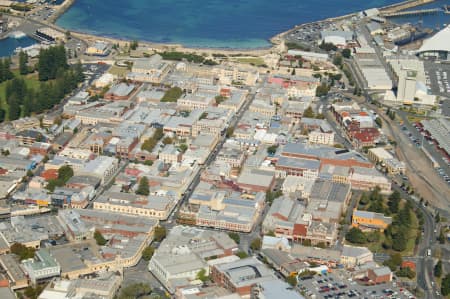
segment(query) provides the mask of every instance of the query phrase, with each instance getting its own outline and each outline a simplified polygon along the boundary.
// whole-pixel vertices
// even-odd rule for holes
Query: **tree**
[[[155,248],[151,246],[147,246],[143,251],[142,253],[142,257],[145,261],[149,261],[152,257],[154,253],[155,249]]]
[[[107,241],[101,233],[100,231],[96,230],[95,230],[94,234],[94,238],[96,241],[97,245],[102,246],[106,244],[107,242]]]
[[[269,155],[273,155],[275,154],[278,147],[277,145],[272,145],[267,148],[267,152]]]
[[[397,276],[402,277],[406,277],[410,279],[413,279],[416,275],[416,273],[408,267],[404,267],[406,268],[401,268],[400,270],[396,272]]]
[[[392,214],[397,213],[399,209],[399,205],[401,200],[401,196],[399,192],[396,190],[389,196],[388,201],[388,206],[389,210]]]
[[[275,192],[267,191],[266,194],[266,202],[270,204],[274,201],[273,200],[283,195],[283,194],[281,190],[279,190]]]
[[[407,232],[403,230],[399,230],[398,232],[393,235],[392,240],[392,249],[399,252],[403,251],[406,249],[407,241]]]
[[[443,296],[446,296],[450,294],[450,273],[448,273],[442,281],[441,284],[441,292]]]
[[[390,259],[386,260],[383,264],[387,266],[392,270],[390,271],[395,271],[402,263],[403,262],[401,254],[397,253],[393,254],[391,254]]]
[[[166,229],[164,228],[165,227],[159,226],[155,228],[154,236],[154,240],[158,242],[161,242],[166,236]]]
[[[58,45],[60,46],[51,47],[47,49],[41,49],[39,55],[39,59],[37,67],[39,74],[39,81],[47,81],[56,78],[58,73],[65,70],[69,68],[67,61],[67,56],[65,48],[63,45]]]
[[[130,43],[130,48],[131,50],[135,50],[137,49],[139,45],[137,40],[135,40]]]
[[[27,259],[34,258],[35,254],[35,248],[31,247],[28,247],[20,243],[17,243],[17,242],[10,246],[11,253],[16,254],[19,258],[21,260]]]
[[[175,102],[182,96],[183,92],[183,90],[179,87],[173,87],[171,88],[165,92],[164,96],[161,98],[161,102]]]
[[[297,285],[298,282],[296,276],[291,275],[291,276],[286,277],[286,281],[289,285],[293,286],[293,287]]]
[[[30,299],[37,299],[44,289],[45,287],[45,285],[36,285],[36,287],[29,286],[25,289],[24,293],[27,298]]]
[[[316,90],[316,95],[317,97],[326,96],[328,93],[330,89],[330,86],[324,83],[323,83],[317,87]]]
[[[375,119],[375,123],[376,123],[378,127],[382,128],[382,121],[380,117],[378,117]]]
[[[229,138],[234,134],[234,128],[235,127],[231,126],[227,128],[226,133],[226,137]]]
[[[240,251],[235,254],[241,259],[247,258],[248,256],[248,254],[247,253],[243,251]]]
[[[441,219],[440,216],[439,212],[437,212],[435,216],[435,222],[438,223],[439,223]]]
[[[315,116],[315,114],[311,106],[310,106],[306,109],[305,110],[303,114],[303,117],[310,118],[314,118]]]
[[[74,172],[70,165],[66,165],[61,167],[58,169],[58,179],[62,180],[65,184],[74,174]]]
[[[206,275],[206,271],[203,267],[197,274],[196,278],[199,280],[202,280],[200,281],[205,282],[209,280],[209,276]]]
[[[27,62],[28,64],[28,56],[25,52],[21,51],[19,54],[19,73],[22,75],[24,75],[28,74],[28,67]]]
[[[445,236],[443,230],[440,230],[440,232],[438,238],[437,238],[440,244],[445,244]]]
[[[149,295],[151,292],[151,288],[149,284],[143,283],[135,283],[121,288],[121,290],[120,295],[116,298],[119,299],[128,299],[143,298],[143,296]]]
[[[186,152],[186,151],[188,148],[189,147],[185,144],[183,143],[179,145],[179,149],[182,153]]]
[[[293,68],[291,74],[292,76],[296,75],[296,70],[297,69]]]
[[[253,239],[250,245],[250,247],[253,251],[257,251],[261,249],[262,243],[261,239],[260,238],[257,238]]]
[[[345,238],[346,240],[352,243],[359,244],[363,244],[367,242],[367,239],[365,235],[359,228],[353,227],[346,233]]]
[[[145,196],[149,195],[149,182],[147,177],[145,176],[144,176],[140,179],[138,187],[136,191],[136,194],[141,195],[145,195]]]
[[[442,262],[440,259],[436,264],[434,268],[434,272],[433,270],[434,275],[436,278],[440,278],[442,275]]]
[[[333,64],[337,66],[342,66],[343,62],[343,60],[342,55],[338,54],[336,54],[333,59]]]
[[[162,142],[164,145],[171,144],[173,143],[173,139],[167,136],[168,137],[165,137],[162,141]]]
[[[347,49],[343,49],[342,51],[342,55],[344,58],[348,58],[347,59],[351,57],[351,50],[346,48]]]
[[[239,234],[234,232],[230,232],[229,234],[228,232],[228,236],[238,244],[240,243],[240,236]]]

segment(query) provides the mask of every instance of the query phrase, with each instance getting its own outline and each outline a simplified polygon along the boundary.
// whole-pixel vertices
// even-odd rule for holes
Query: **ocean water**
[[[14,51],[17,47],[22,47],[22,48],[30,46],[36,43],[36,41],[29,37],[25,36],[26,37],[19,38],[15,38],[9,37],[5,39],[0,40],[0,57],[5,57],[13,55]]]
[[[342,15],[374,7],[378,7],[398,2],[398,0],[76,0],[73,6],[57,20],[57,24],[67,29],[117,38],[142,40],[161,43],[175,43],[193,47],[230,48],[255,48],[266,47],[270,45],[268,39],[277,34],[299,24]]]

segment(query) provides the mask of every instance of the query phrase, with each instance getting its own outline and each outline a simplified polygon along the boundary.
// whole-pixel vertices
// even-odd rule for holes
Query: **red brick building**
[[[376,284],[379,284],[388,282],[392,281],[392,276],[393,276],[391,271],[388,267],[384,266],[386,267],[381,267],[373,269],[369,269],[367,275],[370,281]]]

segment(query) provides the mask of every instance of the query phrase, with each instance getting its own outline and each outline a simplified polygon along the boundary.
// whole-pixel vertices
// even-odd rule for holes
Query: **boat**
[[[444,13],[446,14],[450,14],[450,5],[444,5]]]

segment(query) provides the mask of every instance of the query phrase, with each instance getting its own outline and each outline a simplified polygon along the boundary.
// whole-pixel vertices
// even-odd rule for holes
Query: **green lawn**
[[[119,77],[125,77],[125,75],[130,71],[125,67],[121,67],[113,65],[108,71],[110,73]]]

